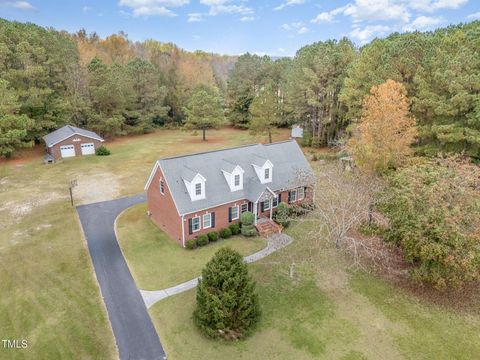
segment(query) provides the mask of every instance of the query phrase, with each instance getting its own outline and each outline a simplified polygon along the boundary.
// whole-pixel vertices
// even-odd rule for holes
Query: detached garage
[[[105,141],[97,134],[91,131],[75,127],[70,125],[67,125],[43,137],[46,144],[47,155],[49,159],[56,160],[63,158],[86,155],[93,155],[98,147]]]

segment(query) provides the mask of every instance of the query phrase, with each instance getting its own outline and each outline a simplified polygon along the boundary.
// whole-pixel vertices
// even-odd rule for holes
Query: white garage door
[[[95,154],[95,150],[94,145],[93,143],[87,143],[85,144],[81,144],[81,149],[82,155],[86,155]]]
[[[62,158],[71,157],[75,156],[75,149],[73,145],[63,145],[65,146],[60,146],[61,154]]]

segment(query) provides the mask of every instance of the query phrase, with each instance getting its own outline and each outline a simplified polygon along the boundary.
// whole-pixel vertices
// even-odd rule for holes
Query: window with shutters
[[[231,218],[232,220],[236,220],[239,219],[239,206],[234,206],[232,207],[231,208]]]
[[[247,212],[248,210],[248,203],[244,203],[246,204],[242,204],[241,207],[241,213]]]
[[[278,206],[278,197],[274,197],[272,201],[272,207],[274,208]]]
[[[289,197],[290,201],[290,202],[294,202],[297,201],[297,190],[293,190],[289,193],[290,195]]]
[[[200,218],[201,217],[195,217],[191,219],[192,221],[192,231],[195,232],[199,231],[201,229]]]
[[[211,213],[208,213],[203,215],[203,227],[204,229],[212,227],[211,218]]]

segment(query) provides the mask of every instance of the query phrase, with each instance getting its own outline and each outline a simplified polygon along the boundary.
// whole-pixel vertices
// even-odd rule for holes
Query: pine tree
[[[252,133],[256,134],[260,134],[264,133],[268,134],[269,142],[272,143],[272,133],[279,121],[279,112],[277,98],[268,86],[266,89],[262,90],[259,94],[253,101],[249,109],[251,117],[249,128]]]
[[[193,130],[201,130],[203,134],[203,140],[206,141],[206,130],[218,128],[224,119],[222,105],[216,89],[204,85],[200,85],[194,89],[192,95],[189,100],[187,105],[184,109],[186,116],[185,128]]]
[[[220,249],[208,263],[202,272],[202,278],[197,290],[197,307],[194,313],[194,321],[201,331],[210,337],[227,339],[232,340],[242,338],[248,335],[259,319],[260,311],[257,294],[255,292],[255,283],[248,273],[247,266],[242,257],[237,251],[227,247]]]

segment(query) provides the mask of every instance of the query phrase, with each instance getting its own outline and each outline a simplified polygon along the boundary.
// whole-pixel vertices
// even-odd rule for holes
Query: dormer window
[[[261,183],[264,184],[272,182],[273,172],[273,168],[274,166],[270,160],[258,157],[257,156],[252,164],[252,165]]]
[[[239,165],[235,165],[232,161],[223,160],[223,166],[222,171],[226,181],[229,187],[231,192],[237,191],[243,189],[243,177],[244,171]]]
[[[191,200],[194,201],[198,200],[205,199],[206,195],[205,186],[206,180],[200,173],[196,173],[190,169],[185,167],[182,177],[187,191],[190,196]]]

